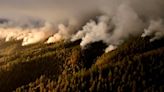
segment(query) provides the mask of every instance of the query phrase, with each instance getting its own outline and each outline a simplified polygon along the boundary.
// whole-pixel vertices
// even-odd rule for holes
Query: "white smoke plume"
[[[49,37],[46,43],[53,43],[57,42],[61,40],[65,40],[66,39],[70,36],[68,32],[69,32],[69,29],[62,24],[59,24],[58,27],[58,32],[53,35],[54,36]]]
[[[114,50],[118,47],[117,46],[111,45],[109,45],[105,50],[106,53]]]
[[[53,36],[49,37],[46,43],[49,43],[47,44],[52,43],[53,43],[57,42],[61,40],[68,40],[73,36],[71,35],[75,35],[73,34],[77,31],[77,27],[78,27],[80,23],[78,23],[75,19],[71,19],[70,21],[69,19],[67,26],[66,26],[63,24],[58,24],[57,34],[56,32]]]
[[[92,20],[86,24],[83,28],[83,30],[78,31],[78,33],[74,36],[73,37],[71,40],[72,41],[79,40],[77,39],[82,39],[82,42],[79,44],[83,47],[85,47],[87,44],[102,40],[105,41],[108,36],[109,38],[109,33],[108,35],[107,31],[110,30],[110,25],[108,24],[110,20],[108,16],[100,16],[98,20],[98,23],[96,23],[96,22]]]
[[[19,27],[9,27],[5,28],[1,27],[0,30],[0,37],[1,39],[5,39],[5,41],[16,40],[23,40],[22,45],[23,46],[27,45],[32,44],[43,41],[55,32],[52,30],[54,29],[52,24],[46,22],[44,25],[44,26],[37,28],[24,28],[26,29]]]
[[[110,45],[109,46],[106,51],[109,51],[114,49],[124,41],[124,39],[126,39],[130,36],[134,36],[142,33],[143,27],[144,26],[142,21],[138,16],[137,14],[132,8],[125,4],[121,4],[123,5],[120,5],[115,13],[115,15],[111,17],[107,15],[100,16],[98,19],[98,23],[97,23],[94,21],[93,20],[86,24],[83,28],[83,30],[78,31],[76,35],[72,37],[71,41],[74,41],[78,39],[82,39],[82,41],[80,44],[82,47],[83,48],[88,44],[99,41],[102,41],[108,45]]]
[[[6,5],[0,6],[7,9],[11,11],[14,6],[20,6],[14,8],[15,13],[19,12],[25,14],[30,14],[40,18],[41,17],[48,22],[52,22],[56,24],[55,26],[51,24],[41,21],[34,21],[36,19],[31,19],[29,18],[22,21],[14,22],[7,21],[4,23],[0,21],[0,38],[7,41],[14,40],[23,40],[22,45],[27,45],[32,44],[46,40],[48,37],[48,40],[44,43],[53,43],[57,42],[61,40],[68,40],[75,41],[79,39],[83,39],[80,44],[83,49],[87,45],[98,41],[102,41],[108,45],[108,48],[106,48],[106,52],[116,49],[118,45],[122,44],[123,42],[131,36],[141,35],[141,33],[143,37],[150,35],[154,35],[154,37],[149,40],[153,41],[162,37],[163,37],[163,29],[164,29],[162,21],[164,16],[163,9],[164,11],[164,0],[82,0],[78,0],[74,1],[70,0],[59,0],[61,1],[55,0],[40,0],[40,4],[37,3],[39,1],[29,0],[25,2],[29,3],[23,7],[18,5],[17,3],[13,3],[12,7],[6,8]],[[158,18],[162,20],[160,21],[152,21],[149,26],[148,22]],[[84,22],[87,24],[82,27],[80,26],[84,24]],[[97,20],[93,19],[97,15]],[[22,24],[23,21],[26,24]],[[8,11],[3,11],[4,13]],[[21,0],[17,1],[22,2]],[[35,2],[36,4],[32,4]],[[28,22],[32,21],[34,22]]]
[[[151,42],[155,40],[157,40],[163,37],[164,37],[164,25],[162,20],[160,19],[158,20],[152,20],[151,19],[150,24],[148,28],[149,29],[145,29],[143,35],[142,33],[141,37],[152,36],[154,36],[150,39],[150,43]]]

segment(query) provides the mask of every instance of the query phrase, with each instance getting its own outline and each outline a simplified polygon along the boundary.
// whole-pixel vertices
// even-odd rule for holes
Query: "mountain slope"
[[[72,42],[61,42],[53,44],[38,44],[32,45],[28,47],[23,47],[13,50],[12,53],[2,54],[0,58],[0,92],[16,90],[17,92],[32,91],[32,92],[39,91],[41,92],[46,91],[54,92],[53,91],[59,92],[68,91],[74,92],[75,91],[89,91],[96,92],[94,91],[113,92],[117,91],[119,92],[123,91],[125,92],[138,91],[136,92],[148,91],[152,91],[163,92],[164,88],[164,53],[164,46],[163,39],[150,43],[148,38],[132,37],[131,39],[127,40],[124,44],[120,45],[117,49],[108,53],[104,53],[104,50],[107,46],[101,42],[92,43],[86,49],[81,49],[79,45],[80,41]],[[13,47],[8,47],[9,49]]]

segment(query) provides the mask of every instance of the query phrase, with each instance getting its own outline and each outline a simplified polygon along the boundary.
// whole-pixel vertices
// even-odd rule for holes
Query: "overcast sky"
[[[157,9],[152,12],[157,13],[158,13],[162,12],[159,10],[160,6],[164,7],[164,0],[0,0],[0,16],[11,17],[26,16],[31,16],[45,19],[46,20],[53,21],[60,20],[65,18],[76,17],[80,17],[84,14],[91,13],[89,12],[102,8],[111,6],[109,7],[111,8],[115,6],[117,7],[117,4],[121,4],[119,3],[128,1],[133,2],[134,7],[135,5],[140,8],[141,7],[140,11],[141,10],[146,10],[145,6],[149,7],[146,9],[149,11],[150,11],[154,9]],[[158,9],[160,12],[156,12]],[[162,9],[164,9],[163,7]]]
[[[53,20],[60,19],[72,16],[73,14],[71,13],[79,12],[81,11],[78,11],[80,6],[78,5],[83,5],[81,2],[81,4],[75,0],[0,0],[0,16],[4,16],[15,17],[19,15],[28,16],[38,17],[43,18],[47,20]],[[76,4],[72,4],[72,2],[75,3],[76,1]],[[85,3],[86,7],[88,6]],[[75,9],[78,8],[77,10]]]

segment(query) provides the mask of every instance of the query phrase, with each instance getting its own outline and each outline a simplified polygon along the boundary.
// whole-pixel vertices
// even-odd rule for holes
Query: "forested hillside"
[[[97,42],[90,44],[85,48],[81,49],[79,44],[81,40],[74,42],[69,42],[61,41],[57,43],[47,44],[41,43],[22,47],[20,43],[22,41],[11,41],[6,43],[1,40],[0,49],[0,92],[9,92],[13,91],[20,92],[89,92],[144,92],[164,92],[164,46],[163,39],[157,40],[153,42],[149,42],[149,37],[145,38],[137,37],[130,37],[132,38],[127,40],[116,49],[110,52],[106,53],[104,51],[107,45],[102,42]]]

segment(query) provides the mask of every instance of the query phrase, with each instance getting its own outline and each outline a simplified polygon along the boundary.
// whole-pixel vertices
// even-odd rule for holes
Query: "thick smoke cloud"
[[[104,20],[98,21],[98,23],[95,23],[97,22],[93,20],[85,25],[83,28],[83,30],[78,31],[76,35],[72,37],[72,41],[76,40],[77,39],[82,39],[81,45],[83,49],[87,44],[92,43],[98,41],[102,41],[107,44],[109,45],[106,49],[105,51],[108,52],[117,48],[117,46],[124,42],[124,40],[128,39],[130,36],[134,36],[141,35],[142,33],[142,37],[143,37],[155,34],[154,35],[154,37],[149,41],[153,41],[160,38],[164,36],[163,33],[163,24],[162,22],[163,18],[163,14],[162,9],[163,9],[162,5],[164,5],[164,4],[162,1],[158,0],[157,1],[151,0],[143,0],[143,2],[138,0],[139,1],[135,0],[130,1],[126,0],[126,1],[119,4],[112,10],[108,9],[111,12],[105,12],[105,14],[99,17],[98,20],[100,20],[102,16],[106,15],[106,19]],[[160,18],[160,21],[152,21],[157,18]],[[147,5],[143,5],[143,3],[147,3]],[[143,34],[144,28],[145,30],[145,34],[144,32]],[[149,21],[151,22],[149,26]],[[149,28],[147,30],[145,28]],[[142,11],[141,9],[142,7]]]
[[[150,21],[150,25],[149,25],[148,29],[145,29],[143,35],[142,33],[141,37],[152,36],[154,36],[150,39],[150,43],[151,42],[155,40],[157,40],[163,37],[164,37],[164,25],[162,20],[161,19],[159,20],[154,20]]]
[[[130,36],[134,36],[142,33],[142,32],[144,25],[142,21],[134,10],[130,7],[125,4],[121,4],[118,8],[115,13],[112,17],[110,17],[107,15],[105,15],[98,17],[98,23],[97,23],[93,20],[86,24],[83,28],[83,30],[78,31],[76,35],[74,37],[73,35],[72,41],[76,40],[77,39],[82,39],[82,41],[80,45],[83,47],[85,47],[87,44],[102,40],[105,43],[109,45],[109,46],[106,51],[115,49],[117,45],[121,44],[122,42]]]
[[[98,19],[98,23],[97,23],[93,20],[92,20],[86,24],[83,28],[83,30],[77,31],[79,32],[75,35],[73,37],[71,40],[72,41],[79,40],[77,39],[82,39],[82,42],[79,44],[83,47],[84,47],[88,44],[92,42],[100,41],[101,40],[105,41],[108,36],[109,38],[109,34],[107,34],[107,32],[110,28],[110,25],[108,25],[109,20],[110,21],[108,16],[100,16]]]
[[[12,19],[17,19],[17,15],[22,14],[26,14],[30,16],[34,16],[43,20],[36,21],[36,19],[30,18],[21,19],[16,22],[12,22],[8,21],[2,22],[0,20],[0,38],[7,41],[14,40],[23,40],[22,45],[32,44],[43,41],[48,38],[48,40],[44,43],[52,43],[57,42],[61,40],[68,40],[75,41],[79,39],[83,39],[80,44],[83,49],[87,45],[98,41],[102,41],[108,45],[105,51],[107,52],[116,49],[118,45],[122,44],[123,42],[131,36],[141,35],[143,37],[151,35],[155,36],[149,41],[153,41],[159,39],[164,36],[163,25],[164,11],[163,13],[164,7],[164,0],[82,0],[75,0],[77,1],[71,0],[46,0],[48,1],[42,0],[13,0],[12,2],[7,0],[4,1],[2,0],[0,4],[0,10],[3,9],[3,12],[0,13],[1,15],[11,17],[9,13],[16,13],[16,15],[12,14]],[[18,5],[16,2],[20,2],[22,4]]]

